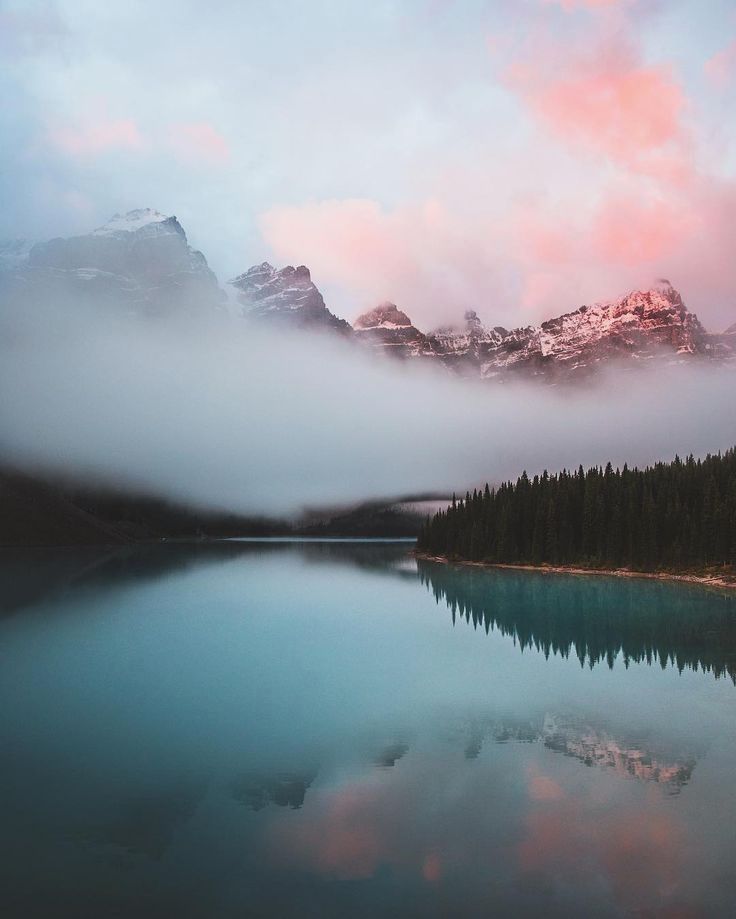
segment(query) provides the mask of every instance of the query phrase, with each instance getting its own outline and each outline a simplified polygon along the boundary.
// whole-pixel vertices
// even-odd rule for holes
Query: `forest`
[[[583,467],[550,475],[547,471],[531,478],[524,472],[516,481],[473,491],[425,521],[418,538],[417,549],[420,554],[488,563],[627,568],[637,571],[699,571],[716,567],[732,572],[736,566],[736,448],[698,460],[691,456],[643,468]]]

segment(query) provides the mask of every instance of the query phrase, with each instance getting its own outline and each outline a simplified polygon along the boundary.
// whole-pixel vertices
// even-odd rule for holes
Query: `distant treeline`
[[[701,460],[676,458],[672,463],[659,463],[645,469],[591,468],[530,477],[524,472],[517,481],[471,493],[426,521],[416,544],[419,552],[464,560],[525,564],[580,565],[595,567],[625,567],[642,571],[700,569],[716,566],[736,566],[736,449]]]

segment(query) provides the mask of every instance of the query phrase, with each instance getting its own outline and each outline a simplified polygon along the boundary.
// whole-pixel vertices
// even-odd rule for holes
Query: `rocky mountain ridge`
[[[660,280],[649,289],[633,291],[620,299],[583,306],[537,325],[508,330],[500,326],[486,328],[474,310],[466,310],[461,323],[424,332],[394,303],[387,301],[361,315],[353,325],[331,312],[305,265],[276,268],[265,261],[227,282],[239,312],[245,320],[281,328],[335,332],[380,355],[437,365],[453,373],[485,380],[534,379],[556,382],[588,375],[612,363],[638,367],[657,361],[675,362],[736,360],[736,323],[720,334],[708,333],[668,280]],[[186,233],[176,217],[145,208],[114,215],[109,222],[85,235],[32,244],[18,240],[0,245],[0,296],[5,307],[42,301],[85,303],[94,308],[127,306],[131,313],[160,316],[222,312],[226,298],[203,254],[188,245]]]
[[[611,363],[635,366],[661,360],[680,363],[695,359],[718,361],[736,359],[736,334],[730,330],[720,335],[708,334],[694,313],[687,309],[680,295],[667,280],[661,279],[649,290],[632,292],[617,300],[583,306],[576,310],[534,326],[508,330],[499,326],[489,329],[483,326],[475,311],[466,311],[463,325],[444,327],[425,334],[411,323],[410,318],[393,304],[384,304],[360,316],[355,324],[355,335],[386,355],[412,359],[430,360],[463,375],[503,381],[513,378],[539,378],[557,381],[588,374]]]
[[[359,316],[352,327],[329,312],[306,267],[288,266],[278,271],[265,262],[230,282],[239,290],[245,318],[255,321],[276,321],[302,328],[336,329],[380,355],[435,364],[461,376],[500,381],[535,378],[556,383],[591,374],[612,363],[633,367],[661,361],[679,363],[699,359],[711,361],[736,360],[736,335],[732,329],[719,335],[708,333],[668,280],[660,279],[648,290],[634,291],[616,300],[587,305],[537,325],[508,330],[500,326],[486,329],[473,309],[465,312],[462,324],[443,327],[423,333],[396,304],[387,301]]]
[[[237,301],[241,307],[243,316],[249,319],[276,325],[302,328],[325,329],[348,334],[352,331],[350,324],[334,315],[327,309],[322,295],[312,281],[309,269],[305,266],[287,266],[279,270],[264,261],[228,282],[235,289]]]
[[[202,253],[189,246],[185,232],[175,216],[168,217],[149,207],[115,215],[108,223],[84,235],[40,242],[25,250],[19,246],[6,246],[5,270],[0,271],[0,293],[5,303],[24,305],[52,300],[61,304],[82,304],[97,309],[107,306],[119,308],[121,304],[132,312],[151,315],[196,314],[222,307],[224,296]]]

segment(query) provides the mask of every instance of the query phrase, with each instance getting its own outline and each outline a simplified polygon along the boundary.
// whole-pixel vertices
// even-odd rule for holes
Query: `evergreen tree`
[[[418,540],[418,550],[431,554],[497,563],[570,564],[610,567],[626,566],[636,570],[681,569],[719,566],[736,568],[736,448],[701,460],[675,458],[672,463],[659,463],[645,469],[615,469],[610,465],[550,475],[547,471],[530,479],[525,471],[515,483],[506,482],[494,489],[488,484],[459,500],[454,495],[450,506],[425,522]]]

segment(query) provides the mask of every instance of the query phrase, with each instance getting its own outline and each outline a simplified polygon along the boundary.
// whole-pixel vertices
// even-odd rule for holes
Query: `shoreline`
[[[494,569],[503,569],[538,572],[544,574],[569,574],[581,576],[597,575],[667,581],[672,581],[727,590],[736,590],[736,576],[726,575],[712,575],[679,574],[667,572],[641,572],[623,568],[612,569],[598,568],[588,568],[576,566],[515,564],[505,563],[480,562],[432,555],[416,551],[412,553],[415,558],[444,564]]]

